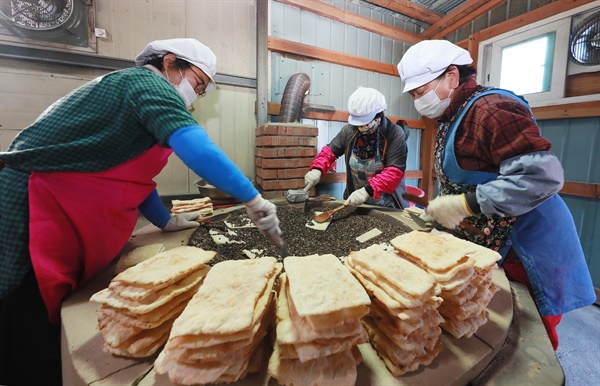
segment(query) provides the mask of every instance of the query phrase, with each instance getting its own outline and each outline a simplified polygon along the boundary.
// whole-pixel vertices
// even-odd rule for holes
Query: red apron
[[[32,263],[42,296],[47,308],[50,322],[60,323],[60,309],[63,298],[79,286],[95,276],[111,262],[129,239],[137,221],[138,207],[157,185],[152,179],[164,168],[172,151],[156,145],[137,157],[104,172],[33,172],[29,178],[30,236],[29,248]]]

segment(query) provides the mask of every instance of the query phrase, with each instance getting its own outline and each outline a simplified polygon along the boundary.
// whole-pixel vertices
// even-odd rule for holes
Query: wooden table
[[[461,385],[483,383],[497,385],[520,383],[554,385],[564,385],[564,374],[548,339],[532,299],[524,286],[508,282],[502,269],[497,269],[492,281],[502,289],[492,299],[487,309],[489,320],[470,338],[457,339],[444,332],[440,339],[444,347],[442,351],[430,365],[396,378],[391,375],[370,344],[359,345],[364,360],[358,367],[357,385]],[[166,375],[158,375],[152,370],[155,357],[147,358],[143,360],[118,357],[104,353],[101,348],[104,342],[97,326],[96,303],[88,302],[91,295],[100,290],[106,288],[113,277],[114,267],[114,263],[97,277],[64,301],[62,309],[62,346],[63,384],[68,386],[85,385],[172,385]],[[125,253],[139,246],[156,243],[163,243],[166,249],[187,244],[194,229],[177,232],[163,232],[150,224],[135,232],[121,253]],[[260,373],[253,374],[233,385],[277,385],[266,374],[266,357],[265,365]],[[413,228],[417,225],[399,212],[384,212]]]

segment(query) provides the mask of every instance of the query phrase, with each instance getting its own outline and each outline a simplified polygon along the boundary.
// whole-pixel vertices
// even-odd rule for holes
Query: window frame
[[[539,95],[544,93],[533,93],[523,95],[532,107],[539,107],[564,104],[596,101],[600,99],[600,94],[595,94],[573,97],[564,97],[564,90],[566,86],[567,71],[569,64],[569,48],[572,16],[576,15],[598,7],[594,1],[590,3],[527,25],[480,42],[478,48],[478,56],[480,59],[477,65],[477,83],[484,85],[493,85],[497,87],[499,83],[492,84],[487,79],[490,73],[490,81],[492,78],[490,68],[496,57],[492,55],[492,48],[493,44],[504,39],[511,38],[511,44],[527,40],[532,37],[542,35],[544,31],[551,31],[547,26],[551,25],[556,26],[563,22],[567,27],[567,35],[563,38],[556,36],[554,61],[553,63],[553,86],[562,88],[562,92],[553,94]],[[558,58],[556,57],[557,47],[559,44],[564,45],[565,49],[563,56]],[[554,78],[555,74],[560,78]]]

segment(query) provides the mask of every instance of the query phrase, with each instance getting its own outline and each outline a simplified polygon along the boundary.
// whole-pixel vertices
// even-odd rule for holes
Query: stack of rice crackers
[[[442,300],[439,296],[440,287],[432,276],[410,262],[399,258],[393,251],[387,251],[380,245],[374,245],[356,252],[351,252],[345,263],[348,268],[359,280],[369,293],[372,302],[370,314],[362,321],[368,332],[371,342],[389,370],[395,377],[417,369],[421,365],[428,366],[441,350],[442,346],[438,339],[442,331],[438,324],[444,321],[437,310]]]
[[[188,200],[171,200],[172,206],[171,213],[176,214],[192,212],[197,212],[203,217],[210,216],[213,212],[213,207],[212,200],[208,197],[199,198]]]
[[[268,373],[282,385],[350,385],[355,384],[357,376],[356,366],[363,360],[356,345],[368,342],[368,337],[359,320],[368,313],[370,300],[365,290],[343,265],[335,255],[312,255],[303,257],[288,256],[284,261],[285,273],[281,275],[278,289],[276,339],[274,350],[268,365]]]
[[[108,353],[129,357],[146,357],[152,355],[166,342],[174,320],[180,315],[210,269],[206,264],[215,256],[215,252],[209,252],[198,248],[184,246],[160,253],[118,274],[111,282],[107,288],[94,294],[90,300],[101,304],[97,311],[99,327],[105,342],[103,350]]]
[[[394,238],[390,243],[396,248],[399,255],[422,268],[435,278],[437,282],[441,285],[442,291],[439,296],[444,299],[439,308],[439,313],[445,318],[441,327],[456,338],[469,337],[473,335],[479,327],[487,322],[486,308],[493,296],[499,289],[492,281],[493,270],[497,267],[496,261],[500,260],[501,256],[496,252],[473,243],[456,238],[450,235],[435,235],[423,232],[414,231]]]
[[[260,361],[263,357],[262,344],[274,316],[274,283],[283,266],[271,256],[258,259],[248,260],[231,260],[218,263],[211,269],[202,285],[174,324],[166,345],[155,362],[155,371],[159,374],[167,374],[171,382],[184,385],[234,382],[245,377],[249,373],[260,370]]]

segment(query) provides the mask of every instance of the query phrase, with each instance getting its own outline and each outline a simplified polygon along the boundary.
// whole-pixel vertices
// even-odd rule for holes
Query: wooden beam
[[[437,121],[424,117],[425,124],[425,128],[421,136],[420,163],[423,173],[423,177],[419,184],[419,188],[425,191],[425,196],[430,200],[434,198],[434,179],[435,175],[434,164],[434,147],[437,130]]]
[[[563,188],[560,192],[562,194],[572,195],[576,196],[593,198],[597,199],[600,198],[600,184],[576,182],[565,181]]]
[[[294,6],[321,16],[363,29],[398,41],[411,44],[415,44],[424,39],[419,36],[401,29],[392,27],[384,23],[378,22],[373,20],[325,3],[317,0],[278,0],[278,2]]]
[[[424,38],[431,39],[441,39],[491,10],[500,4],[505,2],[507,0],[467,0],[453,11],[427,29],[421,34]]]
[[[347,122],[349,113],[347,111],[337,110],[332,113],[328,113],[309,111],[301,112],[301,118],[318,120],[342,122]],[[425,124],[423,120],[406,118],[385,115],[394,123],[400,120],[404,120],[411,129],[425,129]],[[268,102],[268,114],[278,116],[280,111],[281,103],[272,102]]]
[[[479,41],[484,41],[504,33],[512,31],[529,24],[534,23],[559,14],[598,0],[559,0],[513,18],[506,21],[485,29],[476,33]],[[462,41],[455,44],[462,46]]]
[[[368,2],[395,12],[431,25],[443,18],[443,14],[433,11],[425,7],[408,0],[368,0]]]
[[[537,107],[532,108],[532,112],[537,120],[561,119],[572,118],[600,117],[600,100],[594,101],[576,103],[564,104],[551,106]]]
[[[566,97],[572,97],[579,96],[596,94],[600,94],[600,71],[597,72],[583,73],[572,75],[566,77],[565,94]]]
[[[322,176],[319,183],[331,184],[329,183],[345,183],[347,179],[347,176],[345,172],[329,172]],[[407,170],[405,173],[405,179],[409,180],[410,179],[422,179],[423,175],[422,170]]]
[[[340,65],[393,76],[398,76],[397,66],[390,64],[376,61],[357,56],[346,54],[340,52],[304,44],[269,36],[268,41],[268,46],[269,50],[286,54],[290,54],[323,61]]]

